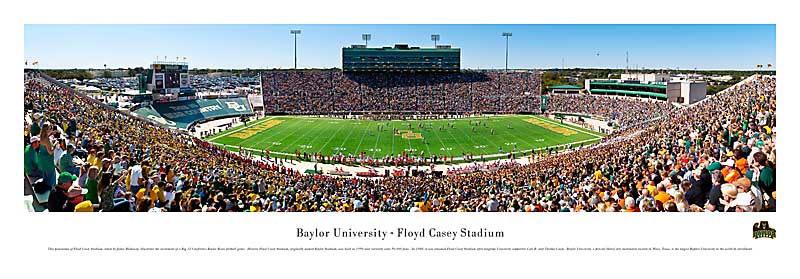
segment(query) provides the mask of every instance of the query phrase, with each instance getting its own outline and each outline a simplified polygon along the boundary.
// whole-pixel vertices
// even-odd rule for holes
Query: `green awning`
[[[590,82],[590,85],[594,86],[595,85],[604,85],[615,86],[636,87],[644,87],[653,88],[666,89],[667,87],[666,85],[654,84],[650,84],[628,83],[606,82]]]
[[[584,88],[582,86],[570,85],[556,85],[554,86],[549,87],[549,89],[575,89],[579,90]]]

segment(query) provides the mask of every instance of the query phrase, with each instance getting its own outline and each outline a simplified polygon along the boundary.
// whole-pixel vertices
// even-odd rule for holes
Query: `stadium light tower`
[[[293,36],[294,34],[294,68],[297,69],[297,46],[297,35],[301,34],[301,30],[290,30],[290,32]]]
[[[431,40],[434,42],[434,46],[437,47],[438,47],[438,42],[440,39],[440,35],[436,34],[432,34],[431,36]]]
[[[365,33],[366,34],[362,34],[362,40],[366,41],[365,42],[365,47],[368,46],[368,41],[372,40],[371,39],[371,34]]]
[[[506,37],[506,43],[505,62],[505,70],[508,71],[508,49],[509,37],[513,35],[512,34],[511,32],[504,32],[503,31],[502,36]]]

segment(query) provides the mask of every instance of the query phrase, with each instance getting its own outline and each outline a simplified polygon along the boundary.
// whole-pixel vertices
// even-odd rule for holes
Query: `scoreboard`
[[[190,86],[188,70],[188,65],[184,63],[153,63],[151,67],[152,78],[151,83],[153,93],[171,94],[178,93],[190,90]]]

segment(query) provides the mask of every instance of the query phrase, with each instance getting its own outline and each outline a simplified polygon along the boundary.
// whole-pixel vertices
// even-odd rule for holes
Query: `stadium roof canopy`
[[[605,81],[601,82],[590,82],[591,85],[610,85],[617,86],[638,87],[646,87],[653,88],[666,89],[667,87],[666,85],[656,84],[652,84],[632,83],[628,83],[614,82]]]
[[[626,95],[633,96],[644,96],[648,97],[667,98],[666,94],[662,93],[647,92],[639,91],[620,90],[600,89],[592,89],[591,92],[594,93],[613,93]]]

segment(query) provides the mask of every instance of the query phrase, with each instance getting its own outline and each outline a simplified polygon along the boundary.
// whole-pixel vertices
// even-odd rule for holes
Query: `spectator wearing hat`
[[[73,211],[75,205],[82,201],[77,201],[77,197],[86,193],[85,190],[76,184],[77,188],[73,187],[73,183],[78,177],[68,172],[61,172],[58,177],[57,184],[54,191],[51,192],[48,203],[48,210],[51,212]],[[74,201],[73,202],[70,207],[70,201]]]
[[[59,170],[70,172],[71,174],[78,175],[80,171],[79,167],[75,166],[73,159],[73,153],[76,147],[72,144],[68,144],[67,147],[66,152],[63,152],[59,160]]]
[[[30,143],[25,147],[24,154],[24,172],[28,177],[35,178],[41,177],[42,173],[38,167],[37,163],[38,153],[40,146],[40,141],[39,136],[32,136],[30,139]],[[30,180],[35,180],[34,178]]]
[[[56,136],[56,141],[54,147],[54,162],[59,169],[59,171],[67,171],[60,168],[60,162],[61,156],[67,151],[65,151],[67,147],[66,140],[62,138],[58,138],[58,136]]]
[[[84,188],[77,184],[73,183],[67,192],[67,197],[68,199],[63,211],[71,212],[69,211],[74,211],[75,206],[84,201],[85,201],[85,196],[88,192],[88,189]]]
[[[710,162],[706,168],[709,172],[711,172],[717,170],[722,170],[723,167],[721,163],[719,162]]]
[[[30,130],[30,134],[33,135],[39,135],[41,130],[41,128],[42,114],[37,112],[32,115]]]
[[[76,205],[74,209],[74,212],[94,212],[92,202],[88,201],[84,201]]]
[[[727,183],[731,183],[741,177],[741,173],[739,171],[735,166],[735,162],[733,159],[729,159],[722,163],[723,167],[722,172],[724,176]]]
[[[763,196],[758,187],[752,187],[752,182],[748,178],[744,177],[739,179],[733,183],[737,188],[737,189],[740,194],[744,193],[750,196],[750,204],[753,208],[747,212],[753,211],[757,212],[762,210],[763,204],[762,200]]]

